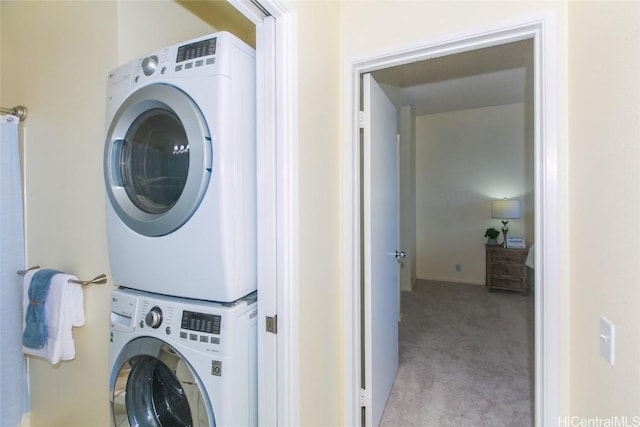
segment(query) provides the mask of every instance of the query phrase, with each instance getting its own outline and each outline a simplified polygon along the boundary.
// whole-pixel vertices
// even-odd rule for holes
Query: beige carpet
[[[400,325],[400,359],[398,373],[381,422],[384,427],[409,426],[431,427],[462,426],[484,427],[499,426],[529,427],[533,425],[534,370],[534,337],[533,297],[505,291],[487,292],[485,286],[418,281],[413,292],[402,292],[402,321]]]

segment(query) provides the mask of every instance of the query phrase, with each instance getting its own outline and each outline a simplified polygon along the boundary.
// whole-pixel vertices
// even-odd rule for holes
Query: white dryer
[[[104,176],[107,196],[107,237],[112,276],[116,285],[174,296],[228,302],[242,297],[256,290],[256,140],[255,51],[230,33],[220,32],[162,49],[121,66],[109,73],[106,115],[106,137],[104,155]]]
[[[257,426],[257,355],[256,351],[257,333],[257,309],[255,292],[233,303],[224,304],[157,295],[121,288],[112,292],[109,347],[111,425],[119,427],[172,427]]]

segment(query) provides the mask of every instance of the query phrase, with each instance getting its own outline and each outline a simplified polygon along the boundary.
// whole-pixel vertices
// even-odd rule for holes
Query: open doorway
[[[398,49],[396,53],[375,56],[352,63],[346,83],[345,94],[354,121],[347,124],[345,131],[345,196],[343,200],[360,200],[361,177],[358,171],[362,156],[358,143],[358,132],[355,123],[360,104],[360,75],[416,62],[531,39],[533,43],[533,137],[534,162],[533,169],[535,193],[533,207],[533,240],[536,244],[535,307],[535,424],[544,425],[557,419],[557,396],[558,392],[557,359],[558,344],[554,326],[558,316],[557,296],[558,290],[557,246],[554,239],[557,228],[558,214],[556,173],[557,139],[553,132],[557,122],[554,93],[551,89],[555,81],[554,56],[555,38],[543,32],[544,21],[532,24],[528,22],[520,27],[501,28],[415,49]],[[367,283],[362,289],[355,284],[361,283],[361,263],[353,262],[363,256],[360,246],[361,218],[358,203],[345,206],[345,285],[344,289],[345,347],[345,423],[362,426],[361,409],[372,401],[368,396],[368,384],[361,385],[359,373],[362,367],[362,357],[372,357],[362,353],[360,329],[361,315],[369,308],[361,305],[361,293],[367,293]]]
[[[467,421],[476,424],[489,419],[507,421],[518,419],[522,425],[532,425],[534,393],[533,296],[486,294],[485,283],[485,228],[494,226],[500,229],[499,220],[491,219],[490,200],[506,197],[520,201],[522,217],[509,223],[510,235],[521,236],[530,245],[534,237],[533,39],[526,39],[378,70],[371,73],[398,109],[399,157],[400,249],[408,255],[400,260],[401,315],[399,348],[400,367],[380,425],[411,424],[445,425],[443,420]],[[522,261],[518,274],[530,273]]]
[[[517,41],[374,71],[372,75],[399,110],[400,158],[400,247],[408,253],[402,264],[401,290],[410,290],[416,278],[485,285],[483,235],[487,227],[500,228],[500,220],[491,219],[490,200],[506,197],[520,200],[522,218],[509,222],[510,235],[523,236],[528,243],[534,242],[534,197],[533,94],[533,39]]]

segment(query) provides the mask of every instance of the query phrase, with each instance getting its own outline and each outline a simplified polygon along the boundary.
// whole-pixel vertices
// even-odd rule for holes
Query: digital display
[[[214,55],[216,51],[216,38],[209,39],[185,45],[179,47],[177,53],[176,63],[181,63],[179,62],[190,60],[201,57],[212,55]]]
[[[214,315],[199,313],[188,311],[183,311],[182,317],[181,328],[199,332],[215,334],[220,334],[221,320],[221,315]]]

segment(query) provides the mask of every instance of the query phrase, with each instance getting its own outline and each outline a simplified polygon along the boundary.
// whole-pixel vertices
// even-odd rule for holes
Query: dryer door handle
[[[108,180],[110,185],[114,187],[122,187],[124,186],[121,174],[122,158],[122,149],[126,142],[124,138],[119,139],[114,139],[108,148],[109,151],[106,157],[107,164],[105,165],[105,169],[108,173]]]

